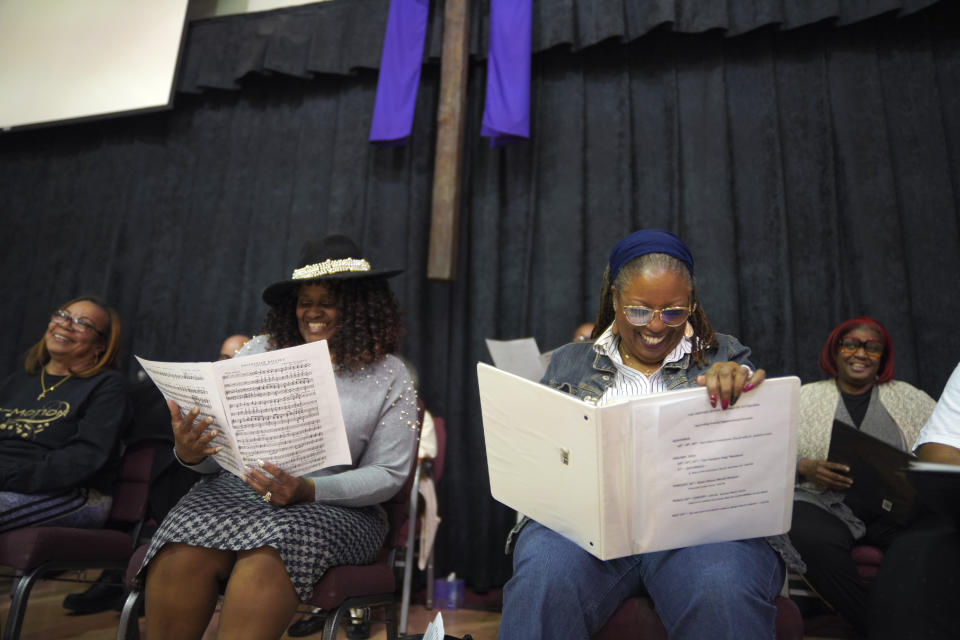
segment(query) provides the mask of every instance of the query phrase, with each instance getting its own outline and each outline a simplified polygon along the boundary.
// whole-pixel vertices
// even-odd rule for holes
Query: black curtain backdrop
[[[135,376],[134,354],[161,360],[210,360],[227,334],[256,331],[266,310],[258,295],[267,283],[287,277],[303,238],[340,230],[360,241],[377,265],[407,267],[392,283],[407,312],[403,354],[417,366],[427,406],[448,419],[447,471],[440,487],[439,572],[455,571],[479,589],[504,583],[511,571],[502,543],[515,515],[490,499],[474,367],[487,359],[483,339],[535,336],[543,351],[561,345],[579,323],[593,318],[603,266],[612,243],[637,227],[658,226],[678,232],[693,248],[702,300],[716,329],[739,336],[770,374],[820,379],[815,358],[833,325],[853,315],[870,314],[886,324],[896,344],[896,375],[937,397],[960,354],[958,279],[960,271],[960,14],[955,3],[875,1],[627,1],[541,0],[535,4],[531,142],[493,151],[479,135],[485,80],[483,2],[475,13],[458,279],[446,284],[425,280],[438,81],[439,15],[434,11],[411,143],[402,148],[374,148],[367,143],[387,0],[337,0],[315,6],[193,23],[189,32],[174,111],[0,135],[0,205],[3,234],[0,364],[10,372],[45,328],[50,309],[83,291],[102,295],[118,307],[125,322],[124,370]]]

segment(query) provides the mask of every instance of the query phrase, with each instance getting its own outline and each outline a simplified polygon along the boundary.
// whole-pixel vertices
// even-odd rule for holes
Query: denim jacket
[[[552,354],[550,363],[540,383],[576,396],[583,401],[596,403],[607,388],[613,384],[616,374],[616,368],[610,358],[596,351],[592,342],[578,342],[563,346]],[[667,391],[696,386],[696,377],[704,373],[714,361],[732,361],[753,367],[749,360],[750,349],[731,336],[723,334],[716,334],[717,346],[706,349],[707,366],[702,367],[695,364],[690,354],[685,355],[680,361],[664,364],[662,373]]]
[[[579,342],[565,345],[554,352],[541,383],[573,395],[586,402],[597,403],[606,389],[614,383],[617,369],[610,358],[595,350],[593,342]],[[734,337],[724,334],[715,334],[717,345],[705,350],[706,366],[700,366],[693,362],[692,355],[686,354],[681,360],[663,365],[662,373],[667,391],[697,386],[696,377],[704,373],[712,363],[731,361],[754,368],[749,359],[751,351]],[[767,537],[767,540],[790,567],[803,572],[803,565],[798,554],[790,544],[787,535]],[[511,530],[506,543],[506,553],[511,553],[517,538],[529,519],[525,517]]]

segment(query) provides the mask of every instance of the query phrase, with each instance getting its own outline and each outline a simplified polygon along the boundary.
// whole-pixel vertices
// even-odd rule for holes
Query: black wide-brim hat
[[[301,249],[299,258],[292,272],[291,279],[280,281],[267,286],[262,293],[262,298],[268,305],[279,305],[291,297],[300,285],[312,282],[336,279],[350,279],[380,277],[387,278],[401,273],[403,269],[374,269],[356,244],[349,238],[343,235],[330,235],[323,238],[306,241]]]

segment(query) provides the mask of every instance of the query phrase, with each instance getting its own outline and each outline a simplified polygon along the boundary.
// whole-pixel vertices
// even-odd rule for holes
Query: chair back
[[[128,528],[141,522],[145,515],[148,501],[150,477],[155,451],[155,444],[147,442],[142,442],[127,449],[122,458],[120,470],[113,487],[113,501],[107,525],[108,528]]]
[[[442,476],[444,467],[446,443],[447,437],[445,425],[445,419],[437,416],[433,416],[434,427],[437,443],[437,451],[433,463],[433,477],[435,482],[439,482]]]
[[[384,541],[384,548],[393,549],[405,544],[407,535],[407,529],[406,525],[409,515],[411,492],[415,479],[415,472],[418,464],[417,453],[425,406],[418,397],[418,404],[417,437],[413,449],[411,462],[405,482],[398,492],[392,498],[380,504],[386,512],[388,519],[388,531]]]

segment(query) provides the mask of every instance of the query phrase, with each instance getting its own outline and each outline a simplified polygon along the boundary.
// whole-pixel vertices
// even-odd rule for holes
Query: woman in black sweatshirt
[[[9,375],[0,385],[0,531],[36,525],[54,526],[97,527],[104,525],[112,503],[111,492],[119,458],[120,438],[130,419],[129,403],[123,376],[112,368],[120,344],[121,324],[117,313],[98,298],[84,296],[70,301],[53,311],[43,337],[27,352],[24,368]]]

